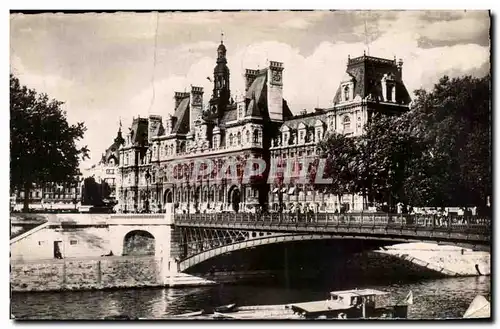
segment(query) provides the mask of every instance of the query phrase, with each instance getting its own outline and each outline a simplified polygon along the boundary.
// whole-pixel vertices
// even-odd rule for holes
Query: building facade
[[[74,181],[71,181],[63,183],[55,183],[49,182],[44,184],[36,185],[32,188],[28,197],[29,201],[29,209],[35,211],[45,211],[50,210],[54,211],[63,210],[76,210],[81,196],[81,187],[79,183],[81,177],[75,177]],[[15,191],[11,197],[11,211],[22,211],[23,209],[25,196],[25,191],[22,190]]]
[[[120,122],[120,127],[113,142],[105,151],[102,155],[100,160],[97,164],[93,165],[89,168],[86,168],[82,173],[83,178],[93,177],[98,184],[105,182],[110,188],[111,193],[109,198],[113,200],[118,200],[117,191],[117,187],[119,184],[119,180],[121,176],[119,173],[119,163],[120,159],[119,152],[120,147],[124,145],[125,141],[122,135],[121,126]],[[81,183],[83,184],[83,179]]]
[[[124,212],[161,211],[168,204],[173,204],[176,212],[253,211],[260,208],[286,211],[297,210],[334,211],[343,206],[353,210],[361,210],[364,206],[359,196],[348,195],[341,200],[317,187],[281,179],[268,169],[274,166],[283,167],[291,158],[295,162],[318,158],[317,144],[329,131],[356,136],[363,133],[364,127],[375,112],[397,114],[408,110],[410,98],[402,80],[402,61],[382,59],[365,55],[348,60],[346,73],[337,90],[332,92],[334,106],[330,108],[315,109],[313,113],[302,112],[294,117],[283,97],[283,62],[270,61],[265,69],[247,69],[245,73],[245,94],[232,96],[230,88],[230,73],[227,63],[225,45],[221,42],[217,50],[217,58],[213,76],[213,88],[207,102],[204,102],[204,89],[192,85],[190,92],[176,92],[174,96],[175,102],[175,112],[164,121],[161,116],[152,115],[147,118],[134,118],[124,143],[119,149],[119,166],[120,184],[118,188],[119,210]],[[242,176],[251,159],[262,159],[267,165],[264,173],[248,179]],[[209,174],[197,176],[197,164],[209,160],[213,165]]]

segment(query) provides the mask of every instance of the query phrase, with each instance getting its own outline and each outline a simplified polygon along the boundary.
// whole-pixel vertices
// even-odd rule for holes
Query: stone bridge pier
[[[170,209],[167,209],[166,213],[159,215],[111,215],[109,222],[109,231],[110,237],[116,237],[110,239],[110,248],[116,256],[133,256],[133,253],[127,253],[127,249],[132,249],[126,244],[141,244],[140,238],[138,243],[134,241],[130,241],[127,237],[145,237],[145,240],[148,238],[155,242],[147,246],[151,252],[154,250],[154,257],[158,260],[160,269],[159,277],[163,278],[163,284],[167,285],[172,284],[172,279],[175,278],[179,271],[178,260],[178,241],[172,241],[175,237],[174,219]],[[142,249],[147,242],[142,241]],[[115,249],[118,253],[114,253]]]

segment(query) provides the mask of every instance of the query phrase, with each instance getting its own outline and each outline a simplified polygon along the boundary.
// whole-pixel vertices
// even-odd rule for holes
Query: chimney
[[[169,115],[166,120],[165,123],[165,135],[167,135],[171,134],[172,128],[173,130],[172,121],[172,117],[174,116]]]
[[[203,105],[203,87],[191,86],[190,103],[190,119],[189,128],[190,130],[194,129],[194,122],[202,115]]]
[[[267,91],[268,107],[269,117],[272,121],[276,121],[283,122],[283,69],[284,71],[283,63],[274,61],[270,61],[269,63],[267,83]]]
[[[305,109],[304,109],[300,111],[300,115],[304,115],[307,114],[307,110]]]
[[[248,90],[255,79],[259,73],[259,70],[250,69],[246,69],[245,76],[246,83],[245,87],[245,91],[249,91]]]
[[[175,100],[175,108],[176,110],[182,100],[185,98],[189,97],[190,93],[186,92],[175,92],[174,98]]]

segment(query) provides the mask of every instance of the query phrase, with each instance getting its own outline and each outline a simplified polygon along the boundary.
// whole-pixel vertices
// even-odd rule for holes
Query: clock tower
[[[203,87],[191,86],[190,105],[190,129],[192,132],[195,128],[195,120],[196,120],[202,116],[203,104]]]

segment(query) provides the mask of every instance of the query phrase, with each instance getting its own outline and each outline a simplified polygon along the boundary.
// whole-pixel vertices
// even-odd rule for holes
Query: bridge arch
[[[253,238],[228,244],[216,248],[210,249],[204,251],[186,258],[179,263],[179,270],[184,271],[198,264],[226,253],[253,247],[259,246],[297,241],[322,240],[345,239],[368,240],[377,240],[388,243],[386,245],[403,242],[409,242],[405,239],[396,239],[358,236],[341,236],[329,234],[282,234],[276,235],[269,232],[254,232],[249,235]]]
[[[154,236],[149,231],[143,230],[132,230],[125,235],[123,239],[123,250],[122,255],[127,256],[136,256],[151,255],[155,255],[156,247],[156,240]]]

